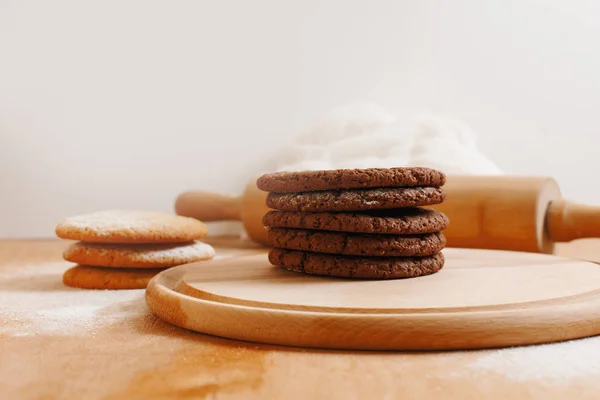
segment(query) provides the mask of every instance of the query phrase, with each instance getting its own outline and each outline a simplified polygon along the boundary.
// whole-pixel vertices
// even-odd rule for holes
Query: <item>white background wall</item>
[[[328,109],[351,101],[373,101],[400,117],[425,111],[460,119],[477,130],[481,149],[507,173],[552,175],[558,180],[566,198],[600,204],[600,192],[596,184],[600,169],[598,108],[600,104],[600,3],[595,1],[521,0],[517,1],[443,0],[411,1],[274,1],[136,1],[0,0],[0,237],[52,236],[55,223],[64,216],[114,207],[171,211],[175,195],[191,187],[237,194],[247,180],[282,143]]]

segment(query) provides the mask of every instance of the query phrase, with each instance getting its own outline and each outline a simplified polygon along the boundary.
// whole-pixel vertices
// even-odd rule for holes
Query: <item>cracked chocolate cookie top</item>
[[[264,191],[281,193],[315,191],[347,189],[354,189],[400,187],[442,187],[447,179],[444,173],[434,169],[422,167],[396,167],[391,168],[344,169],[292,172],[277,172],[265,174],[258,178],[256,182],[258,188]]]
[[[445,259],[442,253],[438,253],[432,256],[422,257],[362,257],[327,254],[299,251],[280,249],[272,249],[268,256],[270,264],[295,272],[317,275],[361,279],[389,279],[412,278],[436,273],[444,267]]]
[[[425,187],[393,188],[359,189],[294,193],[279,193],[271,192],[267,195],[266,204],[268,208],[285,211],[328,212],[369,210],[414,207],[439,204],[445,200],[445,191],[441,188]]]
[[[418,208],[400,208],[402,209],[372,210],[359,211],[355,213],[345,212],[300,212],[271,210],[263,216],[263,223],[265,227],[307,229],[346,232],[392,234],[418,234],[438,232],[446,229],[449,225],[449,218],[441,212],[432,209]]]
[[[278,248],[334,254],[386,257],[401,256],[428,256],[439,252],[446,246],[446,238],[441,232],[418,235],[382,235],[306,230],[302,229],[268,228],[268,239],[271,246]]]

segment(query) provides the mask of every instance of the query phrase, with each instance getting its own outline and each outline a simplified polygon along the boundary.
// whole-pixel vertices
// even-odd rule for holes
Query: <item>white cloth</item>
[[[275,162],[275,171],[296,171],[326,169],[413,166],[429,167],[439,169],[448,174],[465,174],[498,175],[503,173],[500,168],[480,152],[476,144],[476,133],[467,125],[461,122],[433,116],[420,116],[405,121],[401,121],[384,109],[374,104],[353,104],[338,108],[319,120],[307,131],[297,137]]]

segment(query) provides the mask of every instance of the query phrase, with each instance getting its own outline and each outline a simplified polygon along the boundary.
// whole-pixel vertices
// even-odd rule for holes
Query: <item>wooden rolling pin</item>
[[[563,199],[556,181],[547,177],[481,176],[458,176],[450,175],[444,188],[447,194],[446,202],[430,207],[446,213],[450,220],[450,227],[444,231],[449,247],[493,249],[547,253],[554,253],[554,244],[581,238],[600,237],[600,207],[577,204]],[[230,220],[240,220],[249,237],[256,242],[267,245],[265,229],[262,224],[262,217],[269,209],[265,206],[266,192],[260,191],[252,180],[246,187],[242,195],[235,197],[198,191],[192,191],[181,194],[175,202],[175,212],[180,215],[193,217],[206,222]]]

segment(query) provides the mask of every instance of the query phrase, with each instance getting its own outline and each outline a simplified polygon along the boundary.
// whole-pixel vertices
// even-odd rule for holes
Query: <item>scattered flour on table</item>
[[[134,318],[146,315],[148,311],[145,305],[143,290],[88,290],[68,288],[61,284],[61,276],[66,267],[64,261],[31,266],[20,266],[3,278],[0,288],[0,333],[15,337],[20,337],[40,334],[67,335],[88,334],[94,336],[96,331],[114,323],[122,323]],[[600,376],[600,336],[560,343],[493,350],[474,351],[475,359],[452,373],[457,377],[466,375],[474,377],[488,373],[496,373],[515,381],[531,381],[558,384],[574,379]],[[456,353],[443,353],[442,357],[455,357]],[[44,290],[40,290],[40,282],[43,282]]]
[[[65,263],[57,262],[56,266],[46,263],[43,268],[44,274],[25,267],[10,274],[9,280],[16,280],[20,283],[10,287],[0,287],[0,319],[4,321],[0,326],[0,333],[6,333],[14,337],[27,336],[38,334],[70,335],[82,333],[95,334],[96,330],[105,326],[147,314],[143,300],[144,290],[92,290],[76,289],[63,286],[61,280],[62,273],[65,269]],[[35,274],[36,278],[42,278],[46,285],[51,286],[46,290],[37,290],[27,284],[27,278]]]
[[[494,350],[483,351],[476,360],[466,366],[468,371],[495,372],[515,381],[539,381],[547,383],[561,383],[577,378],[600,375],[600,337],[582,339],[559,343]]]

